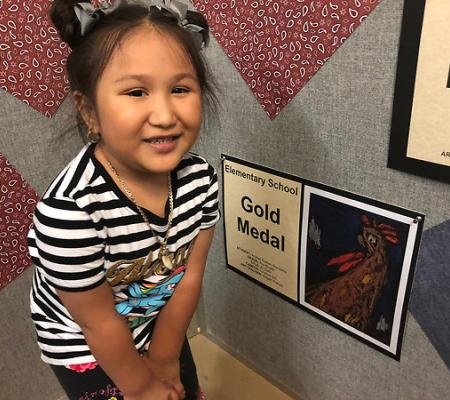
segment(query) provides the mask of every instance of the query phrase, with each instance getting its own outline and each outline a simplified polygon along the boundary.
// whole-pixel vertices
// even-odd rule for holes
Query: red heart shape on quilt
[[[302,0],[193,0],[196,9],[207,18],[211,31],[242,76],[271,120],[285,107],[380,2],[382,0],[350,0],[346,1]]]

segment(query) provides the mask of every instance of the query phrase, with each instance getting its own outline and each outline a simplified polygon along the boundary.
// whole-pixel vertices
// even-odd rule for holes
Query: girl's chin
[[[177,157],[166,157],[162,160],[158,161],[154,160],[150,163],[146,163],[142,164],[144,170],[151,174],[166,174],[171,171],[175,169],[180,162],[181,158]]]

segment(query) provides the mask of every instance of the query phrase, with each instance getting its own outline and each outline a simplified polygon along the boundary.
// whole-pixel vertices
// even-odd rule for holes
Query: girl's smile
[[[155,137],[142,140],[150,145],[151,145],[154,150],[154,151],[162,153],[167,153],[175,149],[177,141],[179,137],[179,135],[169,135],[171,136]]]

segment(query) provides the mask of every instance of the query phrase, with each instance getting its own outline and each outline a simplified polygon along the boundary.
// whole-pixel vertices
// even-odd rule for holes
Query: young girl
[[[198,137],[202,119],[203,100],[211,91],[206,79],[206,69],[199,50],[207,42],[208,28],[204,18],[177,2],[159,1],[156,7],[140,2],[103,3],[97,8],[87,2],[55,0],[52,6],[52,19],[62,38],[73,49],[66,64],[73,95],[90,141],[51,184],[37,207],[29,237],[30,252],[36,267],[31,296],[31,311],[43,360],[50,365],[70,399],[176,400],[181,399],[197,399],[199,390],[195,367],[185,335],[198,301],[207,255],[213,235],[213,227],[219,219],[217,177],[212,167],[202,158],[188,152]]]

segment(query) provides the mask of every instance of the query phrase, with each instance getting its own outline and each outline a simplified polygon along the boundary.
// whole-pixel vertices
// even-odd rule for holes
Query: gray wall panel
[[[430,227],[449,218],[450,189],[447,185],[386,168],[397,57],[403,2],[398,0],[384,0],[379,6],[273,122],[264,113],[255,98],[221,48],[214,41],[208,52],[208,59],[223,88],[221,126],[206,133],[207,137],[198,144],[196,149],[220,169],[220,154],[224,153],[306,178],[393,204],[423,212],[427,215],[425,227]],[[450,390],[450,373],[415,320],[408,316],[401,362],[397,362],[320,321],[226,268],[222,227],[219,226],[205,276],[203,325],[209,336],[226,347],[271,378],[303,398],[314,400],[357,399],[363,394],[365,399],[444,399]]]
[[[36,333],[30,317],[29,294],[32,278],[32,268],[30,268],[0,292],[0,313],[2,321],[2,331],[0,337],[0,400],[25,400],[31,398],[46,400],[57,400],[63,395],[63,391],[50,369],[40,359],[40,354],[35,339]]]
[[[81,146],[82,142],[75,127],[74,109],[72,101],[69,97],[65,100],[56,114],[51,118],[46,117],[4,91],[0,89],[0,103],[2,111],[0,130],[0,153],[4,154],[14,166],[34,189],[41,195],[54,177],[76,153]]]

